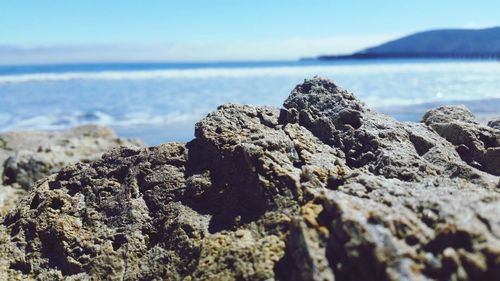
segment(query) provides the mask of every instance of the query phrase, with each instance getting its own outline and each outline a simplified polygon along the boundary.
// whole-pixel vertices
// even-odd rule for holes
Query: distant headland
[[[500,60],[500,27],[483,29],[447,29],[426,31],[417,33],[384,43],[378,46],[368,48],[352,54],[342,55],[321,55],[315,59],[322,60],[355,59],[372,59],[395,58],[429,58],[436,59],[441,58],[474,59],[485,59]]]

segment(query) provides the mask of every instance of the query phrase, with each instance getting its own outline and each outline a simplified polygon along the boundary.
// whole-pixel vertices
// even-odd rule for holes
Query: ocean
[[[35,65],[31,66],[0,66],[0,131],[27,130],[60,130],[82,124],[92,123],[110,126],[122,137],[143,139],[147,144],[153,145],[168,141],[188,141],[193,137],[194,125],[198,120],[224,103],[231,103],[280,106],[295,86],[307,78],[317,75],[329,78],[345,89],[353,92],[370,107],[388,114],[401,121],[419,121],[423,113],[429,108],[445,104],[466,104],[482,121],[500,116],[500,62],[494,61],[438,60],[381,60],[349,61],[328,62],[310,61],[276,62],[183,63]]]

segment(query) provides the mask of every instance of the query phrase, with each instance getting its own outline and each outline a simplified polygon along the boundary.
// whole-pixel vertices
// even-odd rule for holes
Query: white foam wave
[[[166,115],[156,115],[152,113],[147,113],[141,112],[131,113],[122,117],[117,117],[98,111],[87,113],[79,113],[60,115],[62,114],[39,115],[20,118],[9,117],[5,116],[0,123],[0,131],[7,132],[7,131],[30,130],[61,130],[74,127],[80,125],[89,123],[113,127],[116,126],[129,127],[145,125],[162,125],[177,124],[185,122],[194,122],[201,117],[204,113],[188,114],[177,112],[170,113]]]
[[[218,77],[231,78],[258,76],[308,76],[316,74],[355,74],[359,75],[375,73],[396,73],[411,72],[420,73],[436,71],[437,72],[445,70],[448,72],[453,71],[457,72],[478,69],[482,71],[491,71],[500,73],[500,64],[496,62],[452,62],[435,64],[431,70],[428,65],[411,63],[385,64],[332,65],[308,66],[266,67],[253,68],[249,67],[233,68],[214,68],[192,69],[151,70],[137,71],[111,71],[89,72],[45,73],[14,75],[6,75],[0,76],[0,84],[11,83],[19,83],[37,81],[57,81],[80,80],[134,80],[157,79],[182,78],[214,78]]]

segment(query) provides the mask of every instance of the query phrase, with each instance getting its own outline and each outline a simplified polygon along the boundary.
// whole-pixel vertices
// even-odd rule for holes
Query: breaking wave
[[[340,75],[364,75],[372,73],[383,74],[413,72],[417,73],[440,72],[444,70],[450,72],[472,71],[479,68],[483,71],[492,71],[500,73],[498,63],[492,62],[451,62],[434,64],[431,70],[427,64],[404,63],[394,64],[371,64],[334,65],[271,67],[244,67],[222,68],[180,69],[156,70],[144,70],[136,71],[132,70],[120,71],[73,72],[59,73],[39,73],[15,75],[0,75],[0,84],[11,83],[20,83],[38,81],[57,81],[80,80],[135,80],[181,78],[194,78],[192,79],[223,77],[231,78],[259,76],[301,76],[308,77],[315,74]]]
[[[198,115],[172,113],[165,115],[158,115],[150,113],[143,113],[137,112],[124,116],[116,117],[97,110],[92,112],[78,112],[70,114],[59,114],[39,115],[26,117],[12,116],[5,114],[0,115],[0,131],[38,130],[62,130],[84,124],[95,124],[116,127],[122,126],[123,127],[147,125],[158,125],[173,124],[185,122],[193,122]]]

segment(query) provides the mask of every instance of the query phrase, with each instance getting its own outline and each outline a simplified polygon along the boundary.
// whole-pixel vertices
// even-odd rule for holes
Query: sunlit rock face
[[[193,280],[500,280],[500,180],[498,176],[500,132],[497,128],[478,125],[466,108],[441,108],[428,112],[421,123],[402,123],[369,109],[352,94],[326,79],[315,78],[295,87],[282,109],[229,104],[222,106],[195,125],[195,139],[188,143],[168,143],[149,148],[113,148],[96,161],[69,165],[58,172],[35,183],[18,205],[3,218],[0,229],[0,277],[7,279],[39,279]]]

